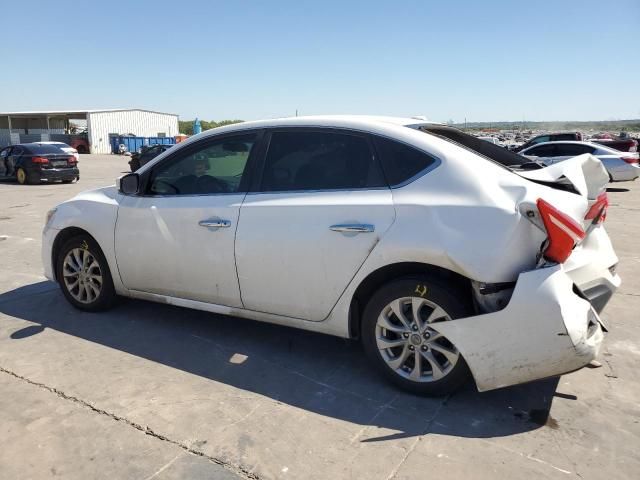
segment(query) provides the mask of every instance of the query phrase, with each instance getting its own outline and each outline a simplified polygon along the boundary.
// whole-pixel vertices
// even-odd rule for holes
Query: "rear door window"
[[[587,145],[573,144],[561,144],[556,146],[556,156],[575,156],[587,153],[593,153],[596,149]]]
[[[534,147],[522,153],[529,156],[548,157],[557,156],[556,151],[556,145],[539,145],[541,146]]]
[[[380,137],[375,137],[375,145],[380,157],[384,172],[390,186],[397,186],[408,181],[435,163],[436,159],[430,155],[417,149],[393,140]]]
[[[265,161],[260,190],[264,192],[335,190],[348,189],[366,189],[386,186],[382,172],[373,154],[367,136],[329,131],[301,130],[299,131],[277,131],[271,134]]]
[[[529,141],[532,145],[548,142],[550,141],[550,136],[548,135],[546,135],[544,136],[537,137]]]

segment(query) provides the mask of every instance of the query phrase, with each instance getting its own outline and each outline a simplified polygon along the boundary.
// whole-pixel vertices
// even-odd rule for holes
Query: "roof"
[[[250,128],[289,126],[308,126],[348,128],[366,128],[374,126],[403,126],[429,124],[436,124],[436,122],[430,122],[422,117],[418,118],[404,117],[378,116],[356,115],[319,115],[317,116],[311,116],[289,117],[243,122],[215,128],[203,132],[203,135],[209,132],[214,133],[225,131],[242,130]]]
[[[22,111],[12,112],[0,112],[0,116],[15,116],[38,115],[55,115],[53,114],[61,115],[80,114],[101,113],[114,112],[137,111],[162,114],[165,115],[179,116],[176,114],[143,109],[131,108],[129,109],[89,109],[67,110]]]

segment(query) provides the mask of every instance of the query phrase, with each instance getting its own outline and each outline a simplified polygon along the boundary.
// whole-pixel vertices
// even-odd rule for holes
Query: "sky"
[[[5,73],[0,79],[0,111],[142,108],[180,114],[181,119],[258,119],[296,115],[329,114],[423,115],[434,121],[608,120],[640,118],[640,0],[545,0],[369,1],[329,0],[213,1],[34,0],[2,3],[3,37],[0,48]]]

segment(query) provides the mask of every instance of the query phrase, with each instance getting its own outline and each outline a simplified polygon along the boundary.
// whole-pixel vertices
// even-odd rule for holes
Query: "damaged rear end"
[[[606,330],[598,315],[621,282],[614,269],[618,261],[604,227],[608,203],[606,191],[608,176],[600,161],[591,155],[582,156],[539,170],[519,173],[527,180],[527,194],[517,202],[516,207],[522,219],[530,224],[532,235],[542,238],[537,256],[535,268],[518,273],[515,282],[496,284],[473,283],[474,299],[480,310],[480,315],[439,323],[433,327],[447,337],[461,352],[470,368],[479,390],[484,391],[566,373],[582,368],[597,356]]]

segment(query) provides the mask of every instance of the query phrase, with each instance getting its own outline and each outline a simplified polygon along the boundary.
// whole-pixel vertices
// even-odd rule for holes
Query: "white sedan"
[[[85,192],[49,211],[43,234],[43,259],[46,277],[58,283],[67,301],[81,310],[98,311],[112,306],[120,295],[290,326],[360,340],[371,363],[382,375],[406,390],[435,396],[451,392],[471,378],[482,391],[569,372],[587,365],[599,352],[604,329],[598,315],[621,282],[615,270],[618,261],[603,225],[608,201],[603,189],[609,177],[594,157],[579,158],[533,172],[518,173],[490,159],[494,148],[502,163],[521,164],[521,157],[449,127],[410,118],[326,116],[249,122],[210,130],[170,149],[134,173],[121,177],[115,186]]]
[[[625,181],[634,180],[640,176],[639,154],[635,152],[624,152],[602,145],[590,142],[570,141],[551,142],[541,143],[520,151],[520,155],[526,156],[528,158],[539,159],[547,165],[567,160],[576,156],[584,154],[590,154],[598,158],[603,164],[609,175],[610,181]]]

